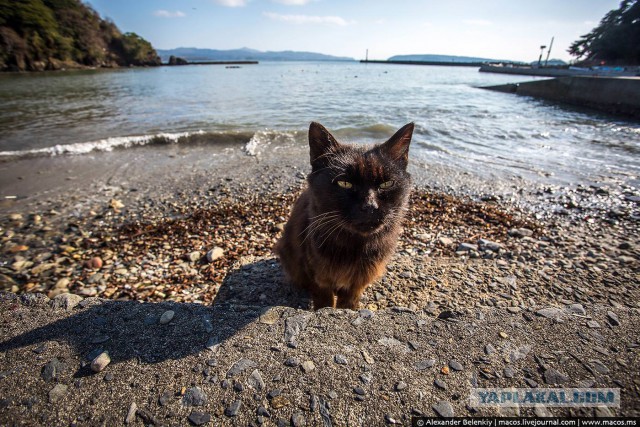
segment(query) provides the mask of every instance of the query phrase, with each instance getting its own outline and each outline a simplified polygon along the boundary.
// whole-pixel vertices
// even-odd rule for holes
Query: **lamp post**
[[[541,61],[543,54],[543,52],[546,47],[546,45],[544,45],[540,46],[540,48],[541,50],[538,63],[538,67],[542,66],[541,65]]]

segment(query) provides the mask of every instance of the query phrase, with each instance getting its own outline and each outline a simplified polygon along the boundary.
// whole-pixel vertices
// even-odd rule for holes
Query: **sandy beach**
[[[309,312],[309,301],[288,287],[271,249],[309,170],[307,147],[289,143],[273,144],[249,156],[241,145],[172,145],[138,148],[80,156],[22,159],[0,164],[2,244],[0,282],[4,291],[1,354],[9,362],[5,385],[19,380],[13,369],[31,371],[29,385],[5,394],[0,419],[34,422],[39,416],[60,425],[82,415],[76,426],[98,419],[123,420],[132,402],[107,397],[108,389],[121,389],[129,377],[139,381],[156,369],[170,392],[173,410],[157,403],[159,388],[133,390],[140,420],[161,416],[169,423],[185,424],[193,407],[180,401],[189,387],[201,387],[210,398],[197,410],[210,415],[214,425],[243,425],[267,420],[260,407],[297,426],[299,416],[309,424],[326,423],[320,407],[332,400],[329,420],[336,425],[370,422],[408,424],[411,414],[447,415],[447,407],[457,415],[506,415],[495,409],[470,408],[466,405],[469,385],[534,387],[558,385],[544,375],[550,369],[561,372],[564,386],[616,387],[622,389],[621,408],[518,408],[519,415],[640,415],[637,326],[640,295],[638,272],[640,253],[637,188],[587,183],[565,188],[529,185],[526,181],[496,182],[468,171],[430,167],[416,162],[409,165],[415,184],[404,234],[386,275],[367,289],[360,304],[364,311]],[[124,340],[154,340],[153,333],[138,338],[134,329],[109,330],[111,320],[128,301],[145,302],[131,318],[170,310],[192,316],[214,315],[214,327],[190,332],[182,345],[198,347],[185,353],[132,364],[131,355],[117,361]],[[324,370],[336,382],[325,390],[320,376],[296,376],[307,368],[277,370],[290,359],[312,362],[321,370],[334,364],[328,351],[348,326],[369,313],[380,323],[371,333],[400,342],[409,355],[425,349],[424,359],[437,359],[427,378],[409,367],[401,379],[392,372],[403,363],[418,363],[405,359],[383,366],[384,345],[370,347],[366,334],[357,333],[345,349],[365,359],[350,366],[350,381],[338,370]],[[113,403],[93,405],[94,419],[81,414],[84,385],[52,406],[49,387],[41,387],[40,368],[54,357],[82,365],[86,353],[100,347],[114,355],[113,376],[118,378],[96,397]],[[101,330],[106,341],[91,344],[93,335],[75,346],[46,345],[46,357],[20,359],[37,343],[30,338],[39,331],[38,343],[46,340],[47,321],[72,322],[97,303],[109,321]],[[268,385],[259,390],[246,386],[252,379],[224,374],[242,357],[289,385],[273,387],[293,393],[284,405],[275,404]],[[325,336],[316,345],[310,336],[298,349],[256,337],[266,323],[275,340],[290,317],[302,316]],[[222,353],[204,375],[173,381],[169,372],[206,364],[208,339],[218,339]],[[498,348],[501,355],[513,346],[528,348],[519,362],[498,359],[478,362],[488,343]],[[464,376],[437,374],[449,359],[463,359]],[[364,394],[352,390],[370,383],[356,378],[370,370],[380,384]],[[239,312],[249,316],[228,333],[216,330]],[[449,328],[463,328],[475,324],[472,341],[448,333]],[[366,411],[389,395],[397,410]],[[53,382],[74,388],[70,369]],[[271,309],[279,314],[271,323],[259,321]],[[14,323],[14,308],[32,320]],[[399,382],[410,385],[411,395],[401,396]],[[37,395],[40,403],[28,407],[20,402]],[[104,374],[89,374],[85,381],[103,381]],[[450,383],[442,388],[433,378]],[[277,355],[259,360],[258,354]],[[94,301],[76,307],[78,301]]]

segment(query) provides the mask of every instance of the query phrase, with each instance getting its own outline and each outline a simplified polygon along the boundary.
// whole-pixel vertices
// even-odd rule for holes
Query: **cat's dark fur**
[[[315,308],[330,307],[357,309],[361,295],[367,286],[383,274],[388,260],[393,254],[407,207],[411,181],[407,170],[409,147],[414,126],[412,122],[404,126],[386,142],[372,147],[340,144],[323,125],[313,122],[309,129],[310,158],[312,170],[307,179],[308,187],[295,203],[281,239],[277,242],[275,250],[291,282],[310,292]]]

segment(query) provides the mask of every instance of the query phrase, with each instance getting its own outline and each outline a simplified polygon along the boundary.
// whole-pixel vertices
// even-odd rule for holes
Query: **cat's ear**
[[[381,145],[381,150],[390,158],[397,163],[404,169],[407,169],[409,148],[414,128],[414,122],[407,124],[397,131],[388,141]]]
[[[312,164],[322,156],[332,151],[340,145],[330,132],[322,125],[316,122],[311,122],[309,129],[310,162]]]

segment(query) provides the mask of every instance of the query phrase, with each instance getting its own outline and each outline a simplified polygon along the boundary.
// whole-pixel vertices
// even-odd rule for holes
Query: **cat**
[[[401,128],[385,143],[371,146],[341,144],[322,124],[311,122],[309,129],[310,162],[313,169],[307,178],[307,187],[295,202],[289,219],[284,228],[283,234],[276,244],[275,251],[291,283],[310,292],[314,310],[326,307],[358,309],[360,298],[366,287],[382,275],[393,252],[402,229],[401,224],[407,210],[412,177],[407,171],[409,148],[415,124],[410,123]]]

